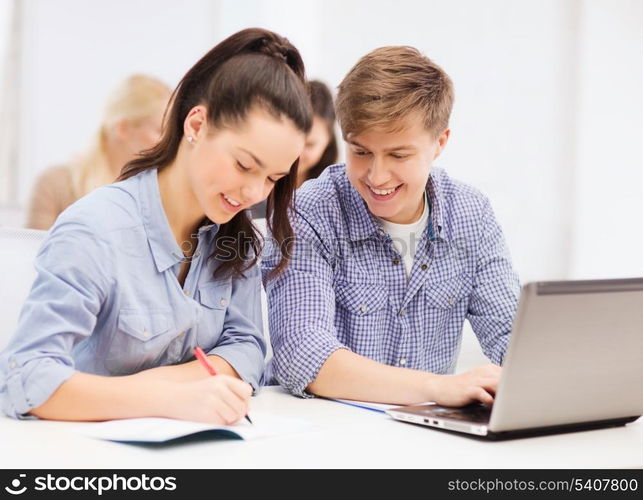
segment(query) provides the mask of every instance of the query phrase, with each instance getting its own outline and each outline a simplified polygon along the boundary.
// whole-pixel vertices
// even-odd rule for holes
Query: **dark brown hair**
[[[242,123],[253,105],[261,106],[276,118],[287,117],[301,132],[308,133],[312,124],[312,113],[306,85],[304,64],[298,51],[288,40],[273,32],[257,28],[249,28],[236,33],[212,48],[184,76],[173,93],[166,113],[164,130],[158,144],[124,166],[119,179],[123,180],[152,168],[163,169],[174,161],[183,137],[184,122],[190,110],[197,105],[205,105],[208,121],[214,128]],[[243,210],[219,228],[212,258],[221,257],[221,264],[214,273],[218,276],[243,275],[244,271],[254,265],[262,250],[263,242],[247,211]],[[278,273],[287,266],[293,239],[293,231],[288,218],[297,174],[298,159],[292,166],[289,174],[278,181],[268,198],[267,209],[268,227],[280,249],[282,258],[273,273]],[[232,240],[236,251],[230,259],[228,251]]]
[[[305,180],[317,178],[325,168],[337,162],[338,154],[338,148],[336,135],[334,130],[335,118],[335,113],[333,99],[331,92],[325,84],[319,81],[314,80],[309,82],[309,89],[311,102],[313,110],[313,115],[322,118],[327,125],[330,139],[318,162],[307,171]]]
[[[384,127],[391,131],[398,131],[404,124],[404,118],[413,112],[418,111],[423,115],[425,128],[437,137],[447,129],[454,99],[453,85],[448,75],[436,64],[413,47],[403,46],[378,48],[361,58],[345,77],[339,87],[336,105],[337,116],[345,139],[360,134],[369,127]]]

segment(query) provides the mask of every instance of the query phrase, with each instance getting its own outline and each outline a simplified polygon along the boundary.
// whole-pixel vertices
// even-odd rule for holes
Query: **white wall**
[[[0,207],[16,203],[11,192],[16,190],[14,182],[18,149],[15,144],[15,138],[17,134],[15,130],[16,96],[20,83],[14,78],[15,70],[15,53],[18,49],[17,45],[18,37],[14,35],[14,26],[16,22],[18,11],[15,7],[16,1],[12,0],[0,0]]]
[[[586,3],[581,21],[581,41],[583,49],[581,54],[578,92],[579,96],[579,111],[576,124],[577,136],[576,151],[577,173],[575,177],[576,193],[574,208],[573,247],[570,276],[584,278],[643,275],[643,153],[641,143],[643,136],[643,2],[620,0],[615,2],[597,1]]]
[[[643,275],[641,256],[643,234],[638,221],[643,202],[637,186],[641,183],[641,154],[637,146],[642,130],[643,3],[625,0],[487,0],[425,1],[345,0],[248,0],[244,1],[170,0],[23,0],[27,25],[24,34],[22,153],[20,199],[25,200],[34,175],[46,166],[62,162],[83,147],[96,125],[103,97],[115,83],[133,71],[149,72],[174,85],[189,66],[215,42],[243,27],[260,26],[275,30],[289,38],[302,52],[310,75],[335,86],[357,59],[375,47],[390,44],[414,44],[446,69],[457,87],[451,141],[438,163],[456,176],[479,187],[489,196],[504,227],[521,280],[579,277]]]

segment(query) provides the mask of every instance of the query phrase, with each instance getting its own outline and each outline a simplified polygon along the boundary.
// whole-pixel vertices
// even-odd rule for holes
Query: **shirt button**
[[[359,307],[359,311],[362,313],[366,313],[368,309],[368,308],[365,304],[361,304]]]
[[[455,302],[453,298],[449,298],[448,301],[449,306],[453,306]]]
[[[187,296],[191,295],[190,294],[189,290],[184,290],[184,294]]]
[[[395,265],[397,265],[401,262],[400,261],[398,258],[394,258],[392,261],[392,263]]]
[[[143,335],[145,338],[149,338],[150,337],[150,333],[149,331],[145,331],[144,330]]]
[[[222,307],[226,307],[228,305],[228,301],[226,299],[222,298],[220,301],[221,308]]]
[[[380,236],[384,236],[385,235],[385,231],[383,229],[379,229],[378,232]]]
[[[181,332],[178,336],[178,338],[183,338],[185,334],[185,332]]]
[[[17,366],[15,362],[11,362],[9,366],[12,369],[16,368],[16,366]]]
[[[404,316],[406,315],[406,311],[403,307],[402,309],[400,309],[399,314],[400,316]]]
[[[421,267],[422,270],[427,270],[428,266],[426,264],[422,264]]]
[[[407,361],[404,357],[399,360],[399,365],[401,366],[405,366]]]

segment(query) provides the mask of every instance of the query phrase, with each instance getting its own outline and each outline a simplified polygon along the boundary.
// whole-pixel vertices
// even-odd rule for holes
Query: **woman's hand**
[[[207,377],[199,380],[171,383],[170,396],[168,400],[168,406],[165,412],[167,417],[172,418],[216,424],[232,424],[240,420],[248,413],[250,398],[252,394],[252,387],[247,383],[227,375],[218,375],[211,377]]]

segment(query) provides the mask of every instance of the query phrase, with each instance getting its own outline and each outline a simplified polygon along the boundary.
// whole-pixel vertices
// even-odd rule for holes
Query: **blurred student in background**
[[[164,111],[169,99],[171,91],[168,86],[159,80],[150,76],[136,74],[129,77],[113,89],[106,104],[100,126],[96,132],[88,149],[67,165],[50,167],[39,176],[33,188],[27,216],[27,228],[48,230],[62,211],[97,187],[114,182],[127,162],[133,159],[142,151],[153,147],[160,138]]]
[[[329,88],[322,82],[314,80],[309,82],[309,89],[313,113],[313,126],[306,139],[305,149],[300,158],[296,187],[299,188],[305,181],[317,178],[325,168],[336,163],[338,159],[338,148],[336,135],[334,131],[335,117],[333,98]],[[266,210],[266,201],[252,207],[252,214],[254,218],[265,218]]]
[[[309,88],[313,110],[313,126],[307,137],[304,151],[301,155],[297,181],[298,188],[307,180],[317,178],[325,168],[337,162],[338,152],[337,139],[334,131],[335,119],[334,103],[331,92],[325,84],[319,81],[309,81]]]

